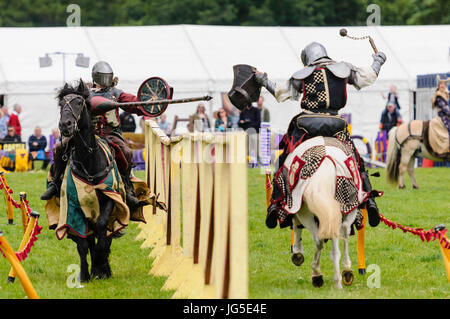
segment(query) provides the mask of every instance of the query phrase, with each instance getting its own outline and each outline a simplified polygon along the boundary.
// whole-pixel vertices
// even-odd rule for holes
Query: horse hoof
[[[342,281],[344,285],[349,286],[351,285],[354,279],[354,276],[352,270],[344,270],[342,273]]]
[[[294,265],[299,266],[301,266],[304,261],[304,256],[300,253],[296,253],[292,255],[291,259]]]
[[[324,285],[323,276],[321,275],[317,276],[313,276],[312,279],[312,283],[314,287],[318,287],[319,288]]]
[[[415,189],[419,189],[419,187],[414,185],[413,186],[412,188]]]
[[[407,187],[405,185],[401,186],[400,184],[398,187],[400,189],[404,189]]]

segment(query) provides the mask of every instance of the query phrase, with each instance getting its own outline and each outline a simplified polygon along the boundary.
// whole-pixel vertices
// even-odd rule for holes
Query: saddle
[[[432,155],[433,157],[445,159],[450,158],[449,143],[448,132],[442,122],[438,117],[435,117],[430,120],[426,121],[415,120],[403,124],[398,127],[396,135],[396,139],[401,148],[405,142],[411,138],[419,139],[425,147],[428,153]]]
[[[434,157],[444,159],[450,159],[449,136],[448,131],[444,125],[439,117],[435,117],[431,119],[431,120],[424,122],[423,135],[423,143],[428,152]]]
[[[110,140],[107,140],[109,147],[114,150],[116,164],[118,165],[118,168],[120,172],[124,172],[126,171],[128,166],[128,162],[125,157],[122,151],[119,146]]]

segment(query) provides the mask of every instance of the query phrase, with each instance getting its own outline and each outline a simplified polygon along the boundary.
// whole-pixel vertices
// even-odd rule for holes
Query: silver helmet
[[[103,86],[108,87],[112,86],[112,83],[114,75],[113,71],[111,67],[107,62],[103,61],[99,61],[93,66],[92,71],[92,77],[94,82],[99,85]]]
[[[301,53],[301,57],[302,63],[306,66],[313,64],[315,62],[329,61],[331,60],[328,56],[327,52],[325,48],[322,44],[315,42],[313,42],[309,44],[303,49]]]

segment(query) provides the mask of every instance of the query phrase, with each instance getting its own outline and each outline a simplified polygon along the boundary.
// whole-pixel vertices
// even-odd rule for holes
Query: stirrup
[[[380,217],[378,209],[374,199],[373,198],[369,198],[366,204],[366,208],[368,213],[368,217],[369,225],[372,227],[377,227],[380,222]]]
[[[271,229],[275,228],[277,225],[278,221],[277,214],[277,210],[275,205],[271,204],[268,209],[268,212],[266,218],[266,226]]]

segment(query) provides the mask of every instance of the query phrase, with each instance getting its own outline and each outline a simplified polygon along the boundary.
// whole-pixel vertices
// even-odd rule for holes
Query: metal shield
[[[227,94],[231,102],[234,106],[240,110],[242,110],[246,107],[251,105],[253,101],[256,102],[259,98],[261,90],[261,86],[256,82],[255,76],[256,68],[252,66],[243,64],[233,66],[234,75],[234,79],[233,84],[231,89]]]
[[[142,102],[149,101],[167,100],[172,98],[173,92],[173,88],[163,79],[159,77],[152,77],[147,79],[143,82],[139,88],[138,93],[138,97]],[[155,117],[160,115],[167,109],[168,103],[163,104],[149,105],[142,105],[142,110],[145,115],[151,117]]]

